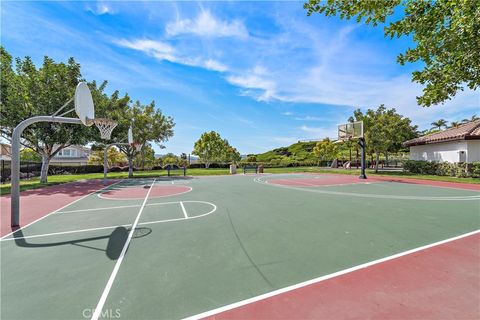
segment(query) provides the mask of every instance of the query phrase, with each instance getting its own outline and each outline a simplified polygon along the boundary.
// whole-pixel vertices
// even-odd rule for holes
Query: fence
[[[67,174],[99,173],[103,172],[103,165],[62,165],[52,164],[49,166],[48,175]],[[21,161],[20,166],[20,178],[25,179],[40,176],[41,168],[43,163],[28,161]],[[7,182],[10,180],[11,170],[11,162],[8,160],[0,160],[0,179],[1,183]]]

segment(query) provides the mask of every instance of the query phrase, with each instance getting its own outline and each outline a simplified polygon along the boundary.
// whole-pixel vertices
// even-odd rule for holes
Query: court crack
[[[227,216],[235,236],[240,246],[240,247],[251,264],[264,281],[265,281],[273,290],[274,286],[260,269],[257,263],[255,263],[251,256],[248,253],[234,225],[230,215],[229,210],[230,209],[226,208]]]

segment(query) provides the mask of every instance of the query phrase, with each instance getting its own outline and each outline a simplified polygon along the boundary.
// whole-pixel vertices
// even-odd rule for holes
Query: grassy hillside
[[[261,154],[257,154],[256,157],[257,162],[272,162],[293,161],[297,162],[310,161],[317,161],[312,152],[312,151],[316,144],[316,142],[298,142],[287,147],[283,147],[272,150]]]

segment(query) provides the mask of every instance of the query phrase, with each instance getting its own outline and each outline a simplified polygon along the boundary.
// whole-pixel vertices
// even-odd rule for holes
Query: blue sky
[[[480,114],[479,92],[465,91],[443,105],[427,108],[417,107],[415,97],[421,94],[421,86],[410,82],[411,72],[421,65],[400,66],[396,62],[396,55],[412,45],[410,38],[384,39],[382,27],[375,28],[318,15],[307,17],[299,2],[18,2],[1,2],[1,43],[14,56],[30,56],[39,64],[45,54],[59,61],[66,61],[71,55],[81,64],[83,76],[88,80],[109,80],[108,91],[119,90],[144,103],[154,100],[165,114],[175,118],[175,136],[166,143],[166,149],[155,148],[158,153],[191,153],[194,143],[203,131],[216,130],[243,154],[261,152],[304,139],[335,137],[337,124],[345,122],[356,108],[376,107],[382,103],[409,117],[423,130],[433,121],[442,118],[452,121]]]

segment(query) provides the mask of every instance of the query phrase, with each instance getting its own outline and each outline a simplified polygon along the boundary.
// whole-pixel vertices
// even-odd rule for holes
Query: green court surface
[[[125,180],[90,195],[1,240],[1,319],[91,319],[94,309],[101,306],[102,318],[139,319],[178,319],[188,317],[298,283],[480,229],[480,192],[424,185],[368,180],[369,184],[354,182],[313,186],[289,184],[289,180],[312,179],[312,175],[290,174],[286,175],[249,175]],[[275,179],[284,179],[287,183],[275,184]],[[132,233],[131,228],[138,217],[138,224]],[[127,194],[133,199],[119,199]]]

